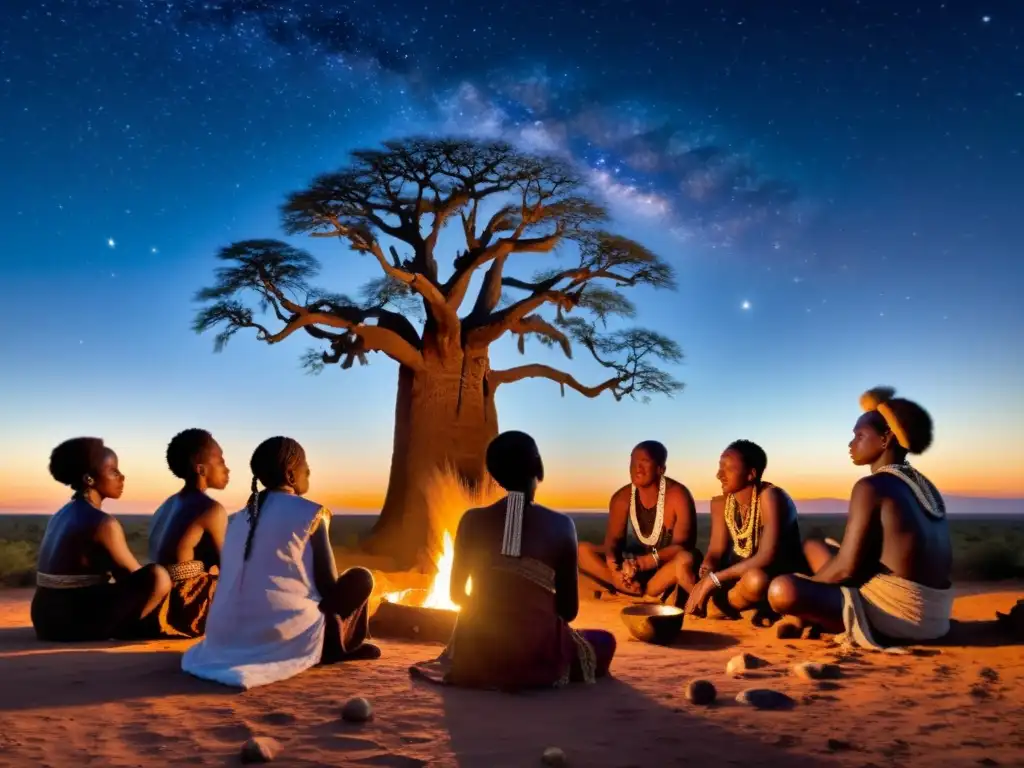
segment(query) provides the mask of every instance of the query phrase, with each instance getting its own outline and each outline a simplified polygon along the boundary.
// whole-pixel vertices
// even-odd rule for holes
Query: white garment
[[[319,504],[285,492],[269,492],[260,511],[248,561],[243,558],[249,526],[245,509],[229,519],[222,555],[217,590],[208,615],[205,637],[184,654],[181,669],[197,677],[247,689],[290,678],[317,664],[321,658],[326,621],[318,606],[321,599],[314,582],[312,550],[308,541],[319,520],[327,527],[331,512]]]

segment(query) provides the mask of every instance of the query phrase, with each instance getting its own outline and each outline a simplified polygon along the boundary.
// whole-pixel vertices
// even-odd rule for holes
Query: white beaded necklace
[[[646,546],[651,547],[655,546],[662,534],[664,523],[664,513],[666,489],[666,480],[664,476],[660,479],[655,520],[649,535],[645,536],[641,533],[636,511],[637,487],[631,483],[630,507],[629,512],[632,525],[638,540]]]
[[[900,464],[889,464],[878,468],[873,474],[882,473],[893,475],[907,484],[915,495],[925,512],[934,519],[939,520],[944,519],[946,512],[944,502],[941,497],[933,492],[933,487],[924,475],[907,463]]]

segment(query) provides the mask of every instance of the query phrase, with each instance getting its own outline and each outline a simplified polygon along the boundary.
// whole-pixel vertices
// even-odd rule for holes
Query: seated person
[[[667,450],[659,441],[645,441],[636,446],[631,453],[630,466],[631,484],[622,487],[611,497],[606,535],[602,547],[584,541],[579,548],[580,571],[609,589],[631,596],[659,596],[664,599],[670,591],[679,588],[683,594],[675,599],[682,602],[694,586],[700,554],[695,547],[697,532],[696,512],[693,498],[686,486],[666,476]]]
[[[183,488],[164,502],[152,517],[149,539],[149,559],[166,567],[174,586],[156,614],[160,634],[169,637],[195,638],[204,634],[207,614],[217,586],[217,576],[210,571],[218,567],[227,523],[227,514],[222,505],[207,495],[207,489],[224,490],[230,477],[221,448],[209,432],[199,429],[187,429],[175,436],[167,447],[167,463],[172,473],[185,482]]]
[[[373,588],[372,574],[364,568],[351,568],[339,576],[329,538],[330,510],[302,497],[309,489],[310,470],[302,446],[288,437],[273,437],[258,445],[251,458],[252,490],[245,512],[230,517],[222,549],[218,592],[208,614],[205,637],[186,651],[181,662],[184,672],[227,685],[248,689],[293,677],[315,665],[347,660],[380,658],[379,648],[364,642],[368,632],[368,601]]]
[[[614,636],[602,630],[575,631],[568,625],[578,614],[577,536],[574,523],[569,517],[533,503],[536,486],[544,477],[544,469],[536,444],[530,436],[516,431],[502,433],[491,442],[486,453],[487,470],[508,495],[491,507],[467,510],[461,519],[455,538],[450,595],[461,610],[451,642],[439,659],[414,665],[409,672],[436,683],[512,691],[561,686],[571,681],[591,683],[607,673],[616,647]]]
[[[147,636],[145,620],[158,609],[172,585],[167,573],[160,565],[141,565],[129,549],[122,526],[114,517],[100,509],[104,500],[121,498],[126,477],[119,471],[117,455],[98,438],[81,436],[61,443],[51,453],[49,469],[54,480],[73,488],[72,500],[50,518],[39,550],[35,593],[31,605],[31,620],[39,640],[64,642],[118,639],[140,639]]]
[[[915,402],[895,397],[892,388],[876,388],[860,398],[864,413],[857,421],[849,448],[854,465],[870,466],[872,474],[858,481],[853,488],[844,536],[838,548],[820,541],[806,541],[805,552],[814,575],[810,578],[776,577],[769,590],[769,600],[775,610],[828,632],[845,633],[848,643],[876,651],[888,645],[937,639],[949,632],[953,597],[951,581],[952,549],[944,502],[935,485],[905,461],[908,453],[920,454],[931,445],[933,428],[930,415]]]
[[[782,489],[762,479],[768,459],[763,448],[750,441],[737,439],[721,454],[717,476],[724,494],[711,499],[711,531],[708,552],[699,570],[700,579],[686,606],[687,613],[704,616],[710,599],[714,598],[714,605],[726,618],[737,618],[742,610],[767,608],[766,597],[771,579],[775,575],[807,571],[803,555],[796,507],[791,497]],[[768,623],[773,619],[768,611],[757,610],[754,619],[756,624]]]

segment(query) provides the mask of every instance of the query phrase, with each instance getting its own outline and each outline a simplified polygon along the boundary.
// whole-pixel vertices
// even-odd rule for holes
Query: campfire
[[[451,577],[454,558],[454,532],[465,509],[487,505],[498,499],[497,489],[490,487],[474,493],[465,485],[453,470],[437,473],[427,492],[428,512],[435,529],[441,529],[440,548],[433,557],[434,575],[427,587],[416,587],[387,592],[382,596],[380,605],[371,619],[371,631],[375,636],[431,642],[446,643],[450,637],[457,619],[459,608],[450,598]],[[472,589],[472,579],[468,578],[466,588],[468,594]]]

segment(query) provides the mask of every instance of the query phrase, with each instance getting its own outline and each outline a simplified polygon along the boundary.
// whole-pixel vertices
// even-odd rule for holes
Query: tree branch
[[[487,379],[493,391],[502,384],[514,382],[529,378],[545,378],[561,384],[563,395],[566,386],[589,398],[594,398],[606,391],[614,389],[619,384],[619,377],[614,377],[594,386],[586,386],[582,384],[569,374],[544,364],[528,364],[502,370],[493,370],[488,373]]]

